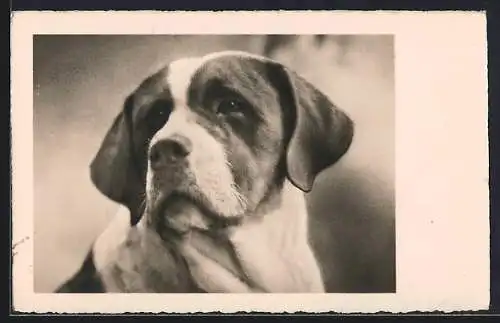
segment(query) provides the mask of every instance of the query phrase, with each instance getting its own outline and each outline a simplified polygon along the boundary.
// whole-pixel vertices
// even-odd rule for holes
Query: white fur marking
[[[241,51],[221,51],[217,52],[211,53],[201,57],[190,57],[177,60],[170,63],[168,73],[167,80],[170,86],[170,90],[175,102],[175,106],[180,106],[186,103],[187,99],[187,91],[191,82],[192,78],[202,65],[211,60],[223,57],[232,56],[244,58],[251,58],[262,61],[272,61],[265,57]]]
[[[283,193],[281,207],[276,210],[261,217],[253,218],[243,225],[234,228],[230,233],[230,239],[245,272],[257,285],[262,287],[268,292],[324,292],[321,274],[307,239],[307,211],[303,193],[294,187],[287,181],[283,189]]]
[[[101,235],[97,239],[94,243],[93,248],[93,256],[94,264],[98,272],[102,272],[113,260],[113,255],[118,248],[125,242],[130,228],[130,211],[125,207],[120,207],[117,213]]]
[[[191,82],[192,77],[201,65],[202,61],[200,58],[183,58],[185,59],[180,59],[173,62],[169,65],[167,80],[170,87],[170,91],[175,103],[173,108],[186,104],[187,100],[187,91]]]

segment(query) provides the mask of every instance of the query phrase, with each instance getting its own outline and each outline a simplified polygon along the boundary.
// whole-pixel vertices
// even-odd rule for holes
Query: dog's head
[[[277,62],[258,56],[237,52],[222,52],[199,58],[187,58],[176,61],[145,80],[126,100],[124,107],[108,132],[91,166],[91,178],[98,189],[109,198],[128,207],[137,220],[144,208],[152,211],[164,208],[171,201],[185,198],[207,212],[222,218],[237,218],[253,213],[273,192],[278,191],[287,177],[301,191],[310,192],[316,175],[337,161],[349,148],[353,134],[353,123],[347,115],[334,106],[326,96],[300,76]]]

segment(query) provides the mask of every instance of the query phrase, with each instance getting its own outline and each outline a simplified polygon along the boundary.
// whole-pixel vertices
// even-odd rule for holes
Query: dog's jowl
[[[323,292],[324,288],[319,267],[309,243],[304,193],[310,191],[318,174],[341,158],[349,148],[353,134],[353,124],[347,115],[333,105],[327,97],[303,78],[279,63],[262,57],[240,52],[220,52],[197,58],[186,58],[173,62],[141,83],[125,101],[124,107],[111,126],[91,166],[91,177],[98,190],[110,199],[123,205],[123,209],[107,230],[98,238],[79,272],[60,288],[60,292],[305,292]]]

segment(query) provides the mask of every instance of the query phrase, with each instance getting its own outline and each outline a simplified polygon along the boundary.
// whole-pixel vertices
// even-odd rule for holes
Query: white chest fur
[[[259,292],[282,293],[307,293],[324,292],[324,288],[320,270],[308,242],[307,229],[307,212],[303,194],[288,182],[284,188],[281,206],[277,209],[263,216],[253,218],[242,225],[231,229],[227,234],[232,246],[236,260],[244,273],[245,279],[241,280],[234,273],[234,266],[226,261],[219,261],[224,257],[219,250],[214,251],[217,255],[212,257],[205,252],[200,252],[200,243],[194,239],[192,243],[187,242],[182,247],[182,251],[187,260],[194,278],[203,290],[218,292]]]
[[[307,211],[303,193],[287,182],[284,187],[281,206],[270,213],[243,226],[235,228],[231,233],[230,237],[237,255],[247,275],[267,292],[324,292],[320,270],[308,242]]]
[[[218,250],[217,245],[206,246],[206,240],[196,238],[190,239],[179,245],[180,251],[186,259],[192,275],[198,286],[209,292],[227,292],[231,293],[252,292],[291,293],[325,292],[320,271],[308,242],[307,211],[303,194],[287,182],[284,189],[281,204],[279,208],[263,216],[249,220],[243,225],[231,229],[227,234],[233,248],[236,259],[246,278],[242,280],[230,258],[227,250]],[[98,271],[105,272],[110,263],[121,260],[116,258],[117,250],[123,247],[130,228],[128,209],[122,207],[116,217],[94,244],[94,261]],[[149,230],[138,230],[145,234]],[[140,221],[139,226],[144,224]]]
[[[120,207],[116,215],[97,239],[94,243],[93,250],[94,263],[98,272],[102,272],[109,264],[111,260],[110,258],[115,254],[117,249],[126,241],[128,233],[130,229],[130,214],[128,209],[124,207]]]

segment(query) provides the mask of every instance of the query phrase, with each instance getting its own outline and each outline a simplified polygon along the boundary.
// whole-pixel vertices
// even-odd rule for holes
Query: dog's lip
[[[176,190],[171,192],[166,196],[160,199],[161,200],[157,203],[156,212],[154,212],[158,215],[164,215],[169,206],[170,205],[179,201],[182,200],[192,204],[199,209],[202,214],[209,219],[211,229],[222,229],[231,226],[239,224],[240,219],[236,218],[228,218],[218,214],[213,211],[202,201],[198,198],[189,193],[181,191]]]
[[[190,194],[183,192],[177,191],[173,191],[160,202],[159,208],[162,213],[168,208],[168,206],[179,201],[186,201],[192,204],[201,210],[203,214],[213,213],[201,201]]]

